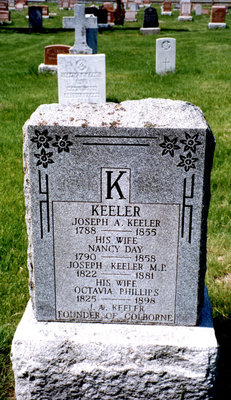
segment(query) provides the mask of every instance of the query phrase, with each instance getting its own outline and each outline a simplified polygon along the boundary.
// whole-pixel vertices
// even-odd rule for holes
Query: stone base
[[[49,15],[44,15],[46,16],[42,15],[42,19],[49,19]],[[29,19],[29,16],[27,14],[26,18]]]
[[[98,26],[99,29],[106,29],[104,30],[110,29],[116,24],[112,23],[104,23],[106,24],[102,23],[99,23]]]
[[[38,72],[41,73],[48,73],[46,72],[50,73],[55,74],[57,73],[57,65],[47,65],[43,63],[41,63],[38,68]]]
[[[178,21],[192,21],[193,17],[191,16],[178,16]]]
[[[133,325],[79,323],[39,322],[35,319],[30,301],[14,336],[11,356],[15,378],[16,400],[39,400],[43,399],[62,400],[68,399],[95,400],[136,400],[146,399],[156,400],[203,399],[212,399],[214,389],[218,348],[214,330],[211,325],[209,308],[203,310],[200,326],[196,327]]]
[[[140,28],[140,33],[144,35],[148,35],[159,34],[160,32],[160,28],[158,27],[156,28]]]
[[[226,23],[211,23],[211,21],[208,25],[208,29],[222,28],[226,28]]]
[[[161,6],[161,15],[165,16],[168,15],[166,16],[171,16],[172,14],[172,12],[170,11],[163,11],[163,6]]]

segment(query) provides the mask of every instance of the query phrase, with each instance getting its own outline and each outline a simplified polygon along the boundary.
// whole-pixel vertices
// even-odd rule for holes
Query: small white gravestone
[[[200,16],[202,13],[202,5],[200,4],[196,4],[195,9],[195,14],[196,16]]]
[[[82,103],[105,103],[106,99],[105,59],[105,54],[92,54],[92,49],[87,45],[86,38],[86,21],[89,20],[85,18],[85,6],[77,4],[74,8],[75,17],[71,21],[71,23],[75,29],[75,44],[70,50],[70,55],[58,55],[58,83],[59,103],[64,105]]]
[[[74,54],[72,55],[58,55],[58,79],[59,103],[63,105],[82,103],[105,103],[106,101],[105,65],[105,54]]]
[[[159,74],[164,74],[168,72],[174,72],[175,70],[176,48],[176,39],[172,38],[161,38],[156,40],[156,73]]]

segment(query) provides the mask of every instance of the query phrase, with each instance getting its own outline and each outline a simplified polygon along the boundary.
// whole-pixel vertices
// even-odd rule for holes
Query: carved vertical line
[[[43,239],[44,235],[43,216],[43,203],[44,205],[45,203],[47,212],[46,211],[47,227],[47,232],[50,232],[50,218],[49,199],[49,184],[48,177],[47,173],[45,176],[46,182],[46,189],[44,192],[42,189],[42,185],[41,172],[40,170],[38,171],[39,177],[39,194],[46,195],[46,199],[44,200],[40,200],[40,225],[41,239]]]
[[[193,205],[191,204],[186,204],[186,199],[193,199],[194,195],[194,189],[195,175],[193,174],[191,178],[191,182],[190,193],[189,195],[186,194],[187,190],[187,181],[186,177],[184,180],[183,187],[183,204],[182,208],[181,231],[181,235],[182,239],[184,236],[185,216],[185,209],[188,208],[189,210],[189,222],[188,227],[189,225],[188,234],[188,242],[191,243],[192,235],[192,223],[193,209]]]

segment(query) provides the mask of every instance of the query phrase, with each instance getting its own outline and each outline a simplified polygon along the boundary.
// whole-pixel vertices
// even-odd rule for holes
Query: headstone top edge
[[[157,99],[150,98],[139,100],[130,100],[119,103],[106,103],[102,104],[90,103],[81,103],[74,105],[46,104],[40,105],[27,121],[24,126],[35,125],[66,126],[79,127],[83,126],[107,128],[111,127],[118,128],[149,128],[188,129],[200,129],[205,130],[210,129],[208,124],[201,110],[196,106],[187,102],[177,100]],[[91,117],[94,112],[94,119]]]
[[[164,37],[156,39],[156,41],[170,40],[176,41],[176,39],[172,37]]]
[[[82,53],[78,54],[59,54],[58,56],[64,57],[62,56],[68,57],[66,56],[74,58],[72,57],[76,55],[79,57],[87,57],[91,56],[96,57],[101,56],[105,57],[105,54],[104,53],[100,53],[94,54],[91,53],[87,54]]]

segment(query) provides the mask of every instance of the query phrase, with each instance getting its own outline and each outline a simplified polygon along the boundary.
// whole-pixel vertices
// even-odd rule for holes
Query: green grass
[[[228,335],[227,326],[230,330],[231,302],[231,214],[230,167],[231,145],[231,42],[230,38],[231,16],[226,17],[228,28],[224,30],[208,30],[209,15],[197,17],[191,22],[177,22],[178,12],[174,12],[172,17],[159,16],[161,31],[159,37],[176,37],[176,73],[163,76],[155,75],[155,44],[156,36],[141,36],[138,29],[142,24],[142,11],[137,22],[129,23],[98,35],[98,52],[106,53],[107,101],[120,101],[150,97],[183,100],[193,103],[202,109],[216,139],[216,148],[211,183],[212,196],[208,224],[207,284],[213,307],[213,314],[219,338]],[[26,17],[27,11],[19,12],[11,12],[12,24],[8,26],[4,25],[0,27],[0,41],[1,45],[0,60],[0,170],[1,174],[0,187],[1,204],[0,257],[1,261],[0,278],[0,399],[12,398],[13,390],[13,377],[10,367],[10,348],[13,335],[29,298],[28,287],[28,275],[26,263],[27,237],[24,219],[25,212],[23,190],[22,145],[22,126],[32,113],[40,104],[58,102],[57,85],[57,76],[37,74],[38,65],[43,61],[44,46],[57,43],[73,45],[74,39],[73,31],[62,31],[62,16],[73,15],[73,11],[59,11],[55,4],[49,4],[50,12],[56,12],[57,16],[43,21],[44,33],[29,33]],[[226,365],[223,358],[222,368],[227,368],[229,358]]]

